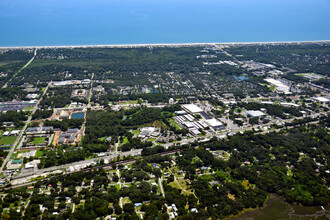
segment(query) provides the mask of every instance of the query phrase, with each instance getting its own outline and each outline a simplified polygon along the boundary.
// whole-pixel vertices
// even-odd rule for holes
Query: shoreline
[[[47,46],[6,46],[0,47],[0,49],[28,49],[30,48],[37,49],[54,48],[52,49],[63,48],[127,48],[150,47],[167,47],[171,46],[175,47],[196,46],[219,45],[259,45],[268,44],[272,45],[285,44],[302,44],[307,43],[305,44],[312,43],[330,43],[330,40],[316,40],[314,41],[287,41],[265,42],[226,42],[192,43],[167,43],[133,44],[107,44],[101,45],[103,44],[97,45],[65,45],[51,46],[53,45]]]

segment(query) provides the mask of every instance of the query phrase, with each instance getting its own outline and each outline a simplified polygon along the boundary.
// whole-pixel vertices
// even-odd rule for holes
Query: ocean
[[[324,0],[198,0],[65,0],[0,0],[0,46],[40,46],[83,45],[128,44],[175,43],[200,43],[223,42],[262,42],[330,40],[330,0]]]

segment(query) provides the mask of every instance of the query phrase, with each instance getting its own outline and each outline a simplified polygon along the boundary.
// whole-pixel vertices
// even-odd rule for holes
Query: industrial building
[[[317,97],[313,98],[313,99],[319,102],[326,103],[330,101],[328,98],[324,97]]]
[[[261,117],[266,115],[262,112],[258,110],[250,110],[252,111],[247,111],[247,116],[252,117]]]
[[[184,104],[186,105],[182,105],[182,108],[186,111],[191,114],[194,114],[199,113],[204,111],[196,105],[194,104]]]
[[[214,118],[206,120],[205,121],[206,123],[215,130],[225,130],[226,128],[226,126],[221,122]]]

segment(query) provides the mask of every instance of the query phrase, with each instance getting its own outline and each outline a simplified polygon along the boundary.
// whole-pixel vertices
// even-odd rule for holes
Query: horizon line
[[[48,45],[40,46],[0,46],[0,49],[21,49],[34,48],[38,49],[47,48],[100,48],[104,47],[113,48],[139,47],[143,47],[154,46],[158,47],[161,46],[190,46],[217,45],[217,44],[224,45],[238,45],[242,44],[246,45],[253,44],[287,44],[308,43],[330,43],[330,40],[315,40],[313,41],[283,41],[261,42],[215,42],[193,43],[156,43],[134,44],[99,44],[91,45],[93,44],[87,45],[52,45],[46,46]]]

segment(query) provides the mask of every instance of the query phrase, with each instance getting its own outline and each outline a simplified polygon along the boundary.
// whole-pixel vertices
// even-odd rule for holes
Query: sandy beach
[[[179,47],[196,46],[219,45],[224,45],[222,46],[231,45],[260,45],[267,44],[271,45],[288,44],[294,44],[317,43],[330,43],[330,40],[321,40],[319,41],[289,41],[267,42],[231,42],[225,43],[221,42],[197,43],[166,43],[152,44],[154,43],[148,44],[125,44],[91,45],[71,45],[49,46],[20,46],[4,47],[0,47],[0,49],[24,49],[31,48],[35,49],[55,48],[53,49],[60,48],[125,48],[148,47]]]

